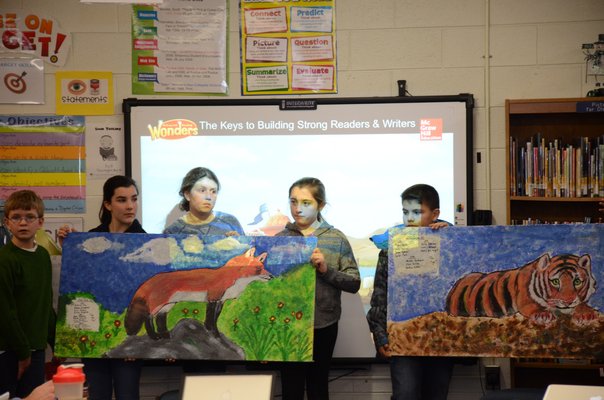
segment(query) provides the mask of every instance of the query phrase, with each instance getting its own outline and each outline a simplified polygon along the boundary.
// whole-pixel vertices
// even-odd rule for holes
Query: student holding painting
[[[88,383],[89,395],[89,400],[112,400],[114,392],[116,400],[136,400],[140,399],[139,384],[142,367],[142,360],[106,358],[84,359],[84,371]],[[134,180],[128,177],[118,175],[110,178],[103,185],[103,199],[99,214],[101,224],[95,228],[89,232],[130,233],[146,233],[136,218],[138,206],[138,189]],[[75,230],[66,224],[58,230],[58,236],[61,243],[70,232]]]
[[[446,400],[453,367],[453,359],[449,357],[436,357],[402,356],[391,355],[387,330],[388,258],[388,231],[380,235],[375,235],[371,239],[380,250],[374,281],[374,289],[370,303],[371,307],[367,314],[367,318],[379,356],[389,359],[390,363],[392,390],[392,400]],[[438,192],[432,186],[424,184],[416,184],[404,190],[401,195],[404,226],[413,227],[429,227],[433,229],[441,229],[451,225],[449,222],[438,219],[440,212],[440,204]]]
[[[325,187],[319,179],[307,177],[300,179],[293,183],[289,190],[290,209],[294,222],[287,225],[277,236],[317,236],[317,247],[312,254],[310,261],[316,271],[315,308],[313,363],[283,363],[281,370],[283,400],[303,400],[305,391],[308,400],[329,400],[328,381],[330,365],[338,333],[338,323],[341,313],[341,290],[355,294],[360,286],[360,274],[350,244],[343,233],[326,222],[321,214],[326,202]]]

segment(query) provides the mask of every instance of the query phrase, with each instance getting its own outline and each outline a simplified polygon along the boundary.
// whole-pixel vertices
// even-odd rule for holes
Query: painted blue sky
[[[181,269],[204,268],[218,268],[231,258],[241,254],[254,246],[256,258],[266,251],[265,268],[274,275],[278,276],[296,266],[308,261],[313,250],[316,246],[316,238],[292,237],[256,237],[242,236],[236,237],[152,234],[130,234],[82,233],[74,232],[64,241],[59,293],[63,295],[76,292],[85,292],[93,294],[98,302],[111,311],[122,312],[127,306],[132,296],[140,284],[157,273]]]
[[[587,254],[591,255],[592,271],[597,283],[597,290],[588,302],[594,308],[604,312],[604,297],[601,289],[604,285],[604,224],[580,224],[576,225],[554,225],[449,227],[436,231],[426,228],[419,228],[420,234],[431,235],[439,235],[441,244],[439,274],[434,274],[395,276],[393,264],[389,266],[388,321],[403,321],[421,315],[437,311],[443,311],[448,291],[460,277],[470,272],[487,272],[517,268],[534,260],[544,253],[548,253],[552,256],[564,253],[579,255]]]

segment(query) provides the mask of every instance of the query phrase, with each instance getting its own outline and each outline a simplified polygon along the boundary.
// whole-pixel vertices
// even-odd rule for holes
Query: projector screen
[[[457,225],[469,225],[472,212],[472,125],[473,97],[469,95],[419,97],[223,100],[149,100],[125,99],[123,106],[125,121],[126,171],[140,184],[139,217],[147,233],[159,233],[183,213],[177,208],[181,198],[178,193],[183,178],[190,169],[200,166],[210,168],[217,176],[221,185],[215,210],[235,215],[248,235],[272,235],[276,231],[269,221],[290,221],[288,189],[299,178],[309,176],[319,178],[326,186],[327,204],[322,213],[325,220],[346,234],[351,244],[361,272],[362,283],[359,295],[342,297],[344,309],[334,356],[344,358],[373,357],[375,353],[365,319],[369,304],[378,252],[368,238],[402,222],[401,191],[415,183],[426,183],[435,187],[440,195],[441,218]]]

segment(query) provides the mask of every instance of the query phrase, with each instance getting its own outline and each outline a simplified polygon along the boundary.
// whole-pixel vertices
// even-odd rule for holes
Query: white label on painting
[[[76,298],[71,303],[66,306],[66,317],[67,325],[73,329],[99,332],[99,306],[92,299],[82,298]]]
[[[403,275],[412,274],[416,275],[423,274],[437,274],[439,269],[440,259],[440,237],[436,235],[420,235],[413,233],[409,234],[400,234],[392,237],[393,245],[394,266],[397,275]]]

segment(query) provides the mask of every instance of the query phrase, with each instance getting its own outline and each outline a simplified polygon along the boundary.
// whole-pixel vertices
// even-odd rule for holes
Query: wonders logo
[[[162,121],[160,119],[158,126],[155,127],[150,125],[148,127],[152,140],[161,139],[172,140],[185,138],[186,137],[199,135],[198,128],[195,122],[185,119],[172,119],[174,120]]]

